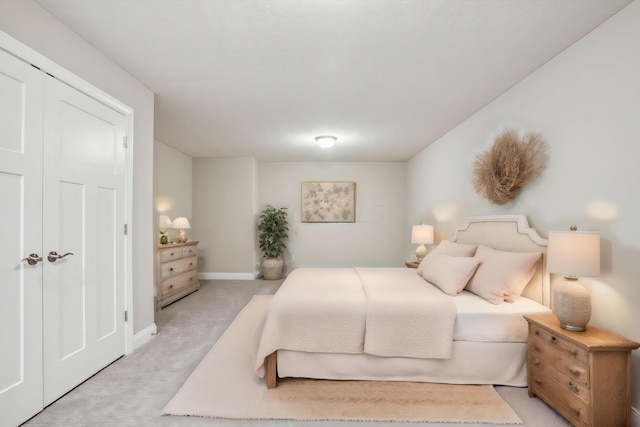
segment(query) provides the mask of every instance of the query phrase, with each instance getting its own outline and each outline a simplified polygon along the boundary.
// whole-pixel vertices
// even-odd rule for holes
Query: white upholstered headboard
[[[539,252],[543,254],[539,262],[535,273],[523,292],[523,296],[530,298],[550,307],[550,277],[546,270],[547,240],[541,237],[536,230],[529,226],[526,216],[522,215],[493,215],[489,216],[470,216],[463,225],[455,231],[452,240],[461,243],[481,244],[499,250],[517,252]]]

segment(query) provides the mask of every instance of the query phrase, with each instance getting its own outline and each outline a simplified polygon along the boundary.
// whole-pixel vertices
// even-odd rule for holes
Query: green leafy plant
[[[285,241],[288,237],[288,224],[286,207],[277,209],[268,204],[260,214],[258,227],[259,235],[259,246],[266,258],[277,258],[282,255],[283,251],[286,247]]]

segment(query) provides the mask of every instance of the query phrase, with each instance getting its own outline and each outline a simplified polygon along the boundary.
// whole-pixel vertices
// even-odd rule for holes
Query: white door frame
[[[0,49],[32,65],[53,76],[58,80],[93,98],[126,116],[126,131],[128,147],[126,151],[125,222],[128,226],[127,234],[125,240],[125,297],[124,306],[128,313],[128,320],[125,326],[125,354],[130,354],[134,351],[133,316],[134,307],[132,303],[133,299],[132,243],[133,227],[132,223],[133,213],[133,155],[134,139],[133,134],[134,110],[130,107],[57,64],[0,30]]]

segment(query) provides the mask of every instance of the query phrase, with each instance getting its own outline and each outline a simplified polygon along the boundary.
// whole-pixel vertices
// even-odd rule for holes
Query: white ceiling
[[[193,157],[251,156],[263,161],[406,161],[628,4],[629,0],[164,0],[34,0],[155,93],[155,138]],[[338,136],[338,144],[331,150],[317,148],[313,138],[324,133]]]

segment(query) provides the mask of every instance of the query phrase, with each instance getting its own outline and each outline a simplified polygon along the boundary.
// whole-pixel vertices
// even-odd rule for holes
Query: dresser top
[[[557,317],[553,314],[547,315],[525,315],[524,317],[529,323],[533,323],[554,333],[559,335],[572,342],[577,346],[585,348],[591,351],[603,351],[632,350],[640,347],[640,343],[635,342],[610,332],[587,325],[585,332],[575,332],[566,330],[560,327]]]
[[[200,241],[186,241],[188,242],[178,243],[159,244],[157,249],[161,249],[172,248],[181,247],[193,245],[197,245]]]

